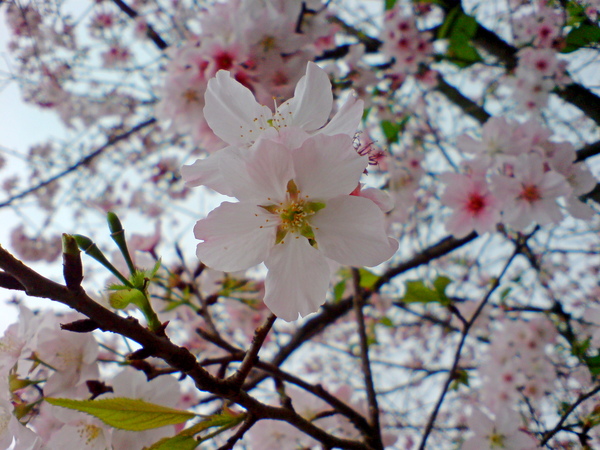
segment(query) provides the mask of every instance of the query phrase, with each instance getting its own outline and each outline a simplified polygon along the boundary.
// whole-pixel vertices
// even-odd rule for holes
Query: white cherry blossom
[[[317,135],[308,138],[296,149],[286,141],[280,142],[268,139],[260,139],[255,146],[242,153],[230,152],[219,160],[218,169],[229,194],[237,198],[239,203],[225,202],[196,224],[195,236],[202,241],[197,247],[197,255],[208,267],[229,272],[247,269],[263,261],[269,270],[265,284],[265,303],[280,318],[290,321],[314,312],[324,302],[330,279],[328,258],[344,265],[359,266],[375,266],[389,259],[397,251],[398,243],[385,235],[382,210],[369,198],[352,195],[368,162],[367,157],[358,155],[353,147],[351,138],[346,135],[329,136]]]

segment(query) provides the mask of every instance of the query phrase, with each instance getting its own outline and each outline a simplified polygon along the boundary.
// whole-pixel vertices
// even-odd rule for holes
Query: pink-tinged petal
[[[204,116],[208,124],[215,134],[230,145],[249,144],[255,141],[264,129],[270,127],[266,122],[272,118],[272,111],[267,107],[257,103],[251,91],[230,76],[229,72],[221,70],[208,83],[208,87],[205,96]]]
[[[393,256],[398,248],[398,242],[387,237],[385,230],[384,217],[378,206],[367,198],[347,195],[328,200],[325,208],[319,211],[310,221],[319,248],[325,256],[342,264],[358,267],[365,266],[375,266],[384,262]]]
[[[361,189],[360,196],[367,198],[371,200],[380,208],[382,212],[388,212],[392,210],[394,206],[394,201],[389,192],[374,188]]]
[[[351,94],[342,107],[325,127],[320,130],[320,133],[328,135],[345,134],[351,137],[355,135],[363,115],[364,107],[364,102],[356,97],[355,95]]]
[[[561,196],[566,196],[570,194],[572,190],[568,183],[562,175],[554,171],[550,171],[545,173],[539,186],[542,191],[542,195],[545,197],[551,197],[555,198]]]
[[[275,242],[276,227],[277,223],[274,216],[263,209],[253,204],[224,202],[210,213],[206,218],[197,222],[194,228],[195,237],[203,241],[196,246],[198,259],[213,269],[229,272],[244,270],[254,266],[264,261]]]
[[[574,194],[566,198],[567,207],[567,211],[575,218],[583,220],[589,220],[594,217],[596,213],[590,206],[585,203],[581,202]]]
[[[234,157],[239,157],[240,150],[234,147],[227,147],[202,160],[198,159],[191,165],[184,165],[181,169],[181,174],[187,186],[192,187],[203,185],[224,195],[233,196],[233,192],[228,181],[224,178],[219,169],[220,160],[230,154],[236,155]]]
[[[271,311],[280,318],[288,322],[297,320],[299,315],[303,317],[316,311],[325,302],[330,278],[329,267],[325,257],[317,250],[311,246],[305,237],[294,235],[290,235],[274,247],[265,263],[269,270],[265,282],[265,293],[264,302]]]
[[[476,140],[468,135],[464,134],[457,137],[457,147],[465,152],[475,154],[483,152],[484,148],[483,149],[483,144],[480,140]]]
[[[300,127],[306,131],[315,131],[323,126],[327,121],[331,112],[333,102],[333,98],[330,80],[325,71],[313,62],[307,63],[307,70],[306,75],[299,80],[294,93],[294,97],[283,104],[277,110],[286,121],[291,111],[292,121],[292,125]]]
[[[470,429],[476,434],[480,436],[485,436],[492,433],[494,429],[494,422],[484,413],[478,408],[474,408],[471,415],[467,419],[467,424]]]
[[[352,139],[346,135],[327,136],[319,134],[309,138],[297,149],[292,152],[296,176],[295,181],[302,195],[317,200],[321,200],[351,193],[355,189],[364,170],[368,164],[368,157],[358,155],[352,144]]]
[[[251,201],[257,204],[271,204],[283,201],[286,197],[287,184],[294,176],[292,157],[290,152],[285,146],[270,140],[260,139],[252,148],[245,150],[243,156],[232,153],[220,160],[219,170],[223,175],[235,197],[242,201]]]

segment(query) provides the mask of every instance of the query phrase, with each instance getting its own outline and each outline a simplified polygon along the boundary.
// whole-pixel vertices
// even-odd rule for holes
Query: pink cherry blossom
[[[554,171],[544,172],[544,166],[542,160],[539,156],[532,154],[520,156],[514,170],[514,177],[509,177],[502,175],[495,175],[492,179],[492,183],[496,192],[504,197],[503,214],[503,221],[518,230],[524,230],[532,221],[541,225],[561,222],[562,214],[556,201],[558,197],[565,196],[571,194],[571,189],[563,176]]]
[[[481,234],[494,231],[496,225],[500,220],[500,203],[489,189],[484,177],[450,173],[445,173],[440,178],[447,183],[446,190],[441,199],[441,203],[454,209],[453,213],[446,223],[446,229],[457,238],[463,237],[474,230]]]
[[[480,410],[476,408],[468,419],[468,427],[476,434],[463,444],[462,450],[491,450],[496,449],[519,450],[533,450],[537,448],[537,441],[527,434],[519,430],[518,414],[506,408],[502,408],[496,414],[495,420],[493,420]]]
[[[239,203],[225,202],[196,224],[195,235],[201,241],[196,252],[200,260],[216,270],[235,271],[246,269],[264,261],[269,270],[265,284],[265,304],[277,315],[287,321],[312,313],[324,302],[330,276],[327,258],[342,264],[354,266],[374,266],[386,261],[395,253],[398,243],[385,235],[383,214],[378,206],[368,198],[349,195],[355,189],[369,159],[357,154],[353,147],[351,138],[346,135],[329,136],[317,135],[308,138],[297,148],[289,148],[288,144],[266,139],[259,140],[255,146],[240,154],[230,152],[220,159],[218,167],[230,193],[238,199]]]

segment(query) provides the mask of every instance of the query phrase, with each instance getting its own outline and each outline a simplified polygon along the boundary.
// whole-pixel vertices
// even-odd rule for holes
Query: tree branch
[[[147,24],[147,35],[154,43],[160,50],[165,50],[170,46],[162,38],[153,28],[151,25]],[[131,18],[134,19],[138,17],[138,13],[121,0],[112,0],[121,10]]]
[[[361,369],[363,375],[367,397],[369,423],[373,430],[369,437],[369,442],[374,448],[383,450],[383,444],[381,438],[381,430],[379,416],[380,413],[369,358],[369,348],[364,318],[363,309],[365,303],[364,292],[360,285],[360,274],[357,268],[353,268],[352,273],[355,292],[353,304],[357,323],[360,349]]]

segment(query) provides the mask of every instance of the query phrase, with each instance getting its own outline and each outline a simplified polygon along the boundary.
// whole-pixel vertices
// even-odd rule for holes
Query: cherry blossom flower
[[[499,449],[522,450],[534,450],[537,446],[537,441],[527,434],[518,429],[519,424],[518,422],[517,413],[506,408],[502,408],[496,414],[495,420],[490,419],[485,413],[478,409],[474,410],[467,420],[469,428],[476,434],[466,441],[461,448],[464,450],[492,450]]]
[[[265,302],[271,311],[286,321],[291,321],[315,311],[324,301],[330,278],[329,258],[343,265],[360,266],[374,266],[386,261],[395,253],[398,243],[385,235],[383,216],[380,208],[368,198],[352,195],[368,162],[368,158],[357,154],[353,147],[351,138],[346,135],[329,136],[317,135],[306,138],[296,149],[289,142],[298,142],[298,136],[289,136],[283,143],[268,139],[260,139],[254,147],[247,150],[227,153],[220,159],[218,167],[228,193],[238,199],[239,203],[224,202],[194,227],[195,236],[202,241],[197,247],[197,257],[212,269],[227,271],[245,270],[264,261],[269,270],[265,284]],[[300,130],[289,130],[298,133],[305,134]]]
[[[514,169],[514,177],[508,177],[501,175],[497,175],[492,178],[492,183],[496,192],[502,192],[505,196],[505,201],[503,207],[503,221],[518,230],[524,230],[532,221],[542,225],[561,222],[562,214],[556,201],[557,197],[566,196],[571,193],[571,189],[563,176],[554,171],[544,172],[544,166],[542,160],[539,156],[532,154],[519,157]]]
[[[250,90],[232,78],[227,71],[219,71],[216,77],[209,81],[205,101],[204,116],[215,135],[231,145],[202,160],[197,160],[194,164],[182,167],[181,173],[188,186],[205,185],[226,195],[232,195],[227,190],[228,183],[221,179],[219,169],[220,159],[225,157],[226,153],[239,146],[249,147],[262,135],[274,137],[292,127],[301,129],[308,134],[292,133],[294,137],[301,140],[312,134],[324,134],[328,135],[343,134],[353,137],[360,122],[363,110],[363,102],[351,96],[333,118],[327,123],[332,108],[333,100],[330,81],[326,73],[314,63],[308,63],[305,76],[299,81],[295,91],[295,96],[278,107],[274,113],[266,106],[258,104]]]
[[[463,174],[447,173],[439,177],[447,183],[446,189],[441,199],[441,203],[454,209],[453,213],[446,223],[446,229],[457,238],[462,238],[474,230],[481,234],[494,231],[496,225],[500,220],[500,202],[490,191],[484,177],[480,176],[471,176]]]
[[[226,71],[219,71],[215,77],[209,81],[205,99],[204,115],[208,124],[215,134],[230,145],[250,145],[258,139],[261,134],[267,131],[279,131],[291,126],[299,127],[310,134],[320,133],[331,135],[343,133],[353,136],[362,116],[363,102],[351,96],[335,117],[326,126],[333,104],[333,98],[330,82],[326,72],[310,61],[306,70],[306,75],[300,79],[296,87],[293,98],[278,106],[273,114],[269,107],[259,104],[250,90],[237,81]]]

